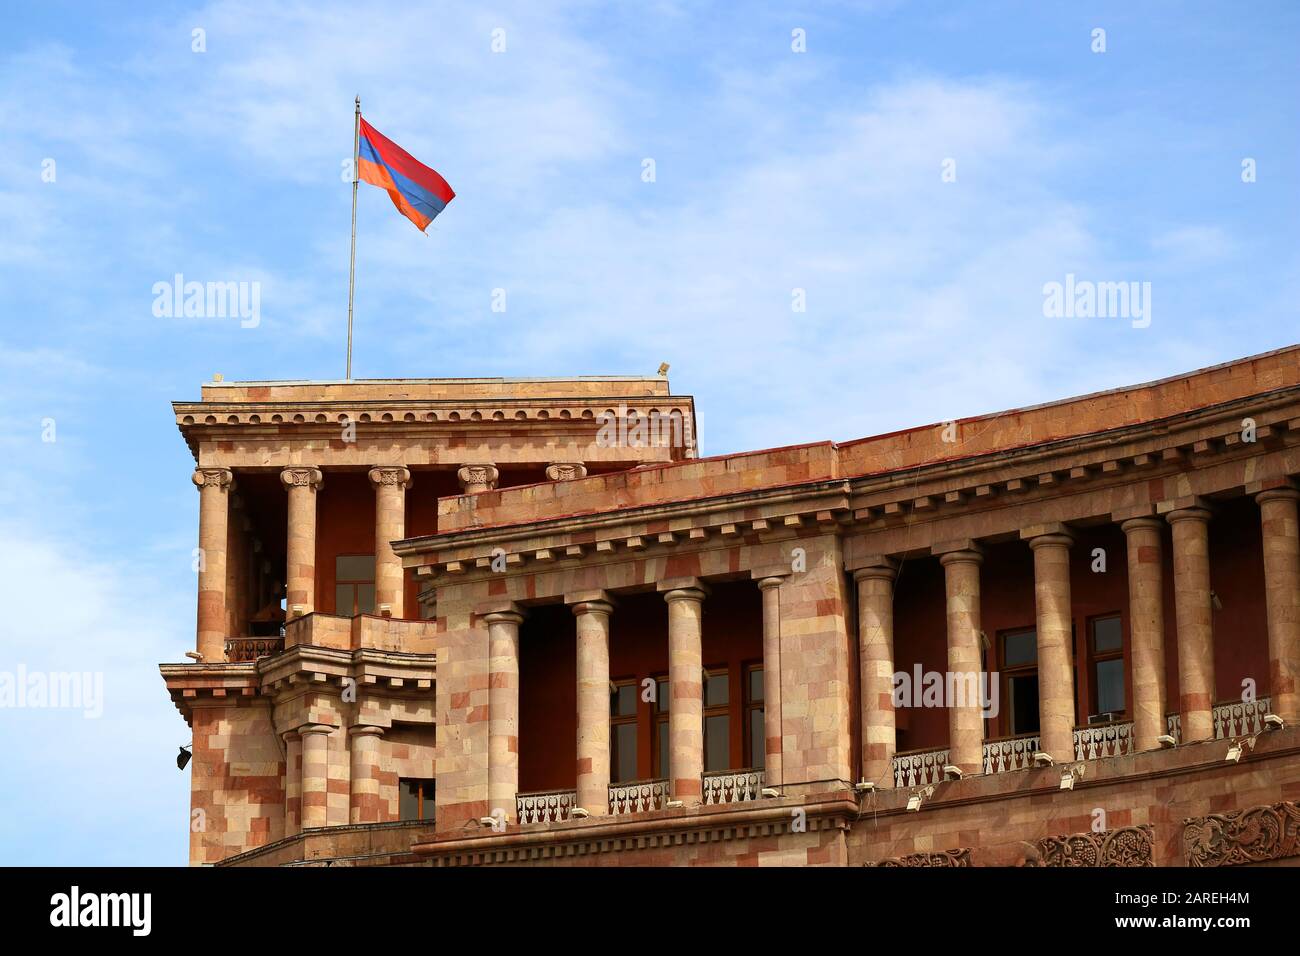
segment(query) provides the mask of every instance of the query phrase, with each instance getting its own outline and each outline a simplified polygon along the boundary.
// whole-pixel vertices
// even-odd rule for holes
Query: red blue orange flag
[[[375,185],[387,191],[397,209],[423,231],[456,195],[450,186],[436,171],[419,162],[360,118],[358,145],[358,180]]]

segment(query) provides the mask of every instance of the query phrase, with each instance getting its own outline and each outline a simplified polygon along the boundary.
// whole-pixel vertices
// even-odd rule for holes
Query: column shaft
[[[1211,591],[1209,569],[1208,531],[1209,511],[1199,506],[1171,511],[1167,517],[1172,526],[1174,586],[1178,644],[1179,681],[1182,743],[1214,738],[1213,711],[1215,687]]]
[[[780,593],[781,577],[766,577],[757,582],[761,592],[763,616],[763,692],[764,714],[764,760],[765,780],[769,786],[780,786],[783,782],[782,754],[783,742],[781,699],[781,624]]]
[[[316,494],[322,483],[321,471],[315,468],[304,467],[285,469],[280,475],[287,490],[288,505],[287,562],[286,576],[287,592],[287,618],[294,617],[294,607],[300,607],[302,614],[312,613],[315,607]]]
[[[401,560],[393,551],[391,542],[405,537],[404,524],[405,491],[410,482],[410,473],[407,468],[398,466],[383,466],[370,469],[369,477],[375,488],[376,500],[375,523],[375,595],[376,613],[382,613],[386,605],[391,618],[404,617],[404,603],[405,579]]]
[[[1294,488],[1280,488],[1262,492],[1256,496],[1261,513],[1270,670],[1271,712],[1280,716],[1290,725],[1300,720],[1300,523],[1296,506],[1300,495]]]
[[[892,763],[896,748],[896,721],[893,698],[894,648],[893,594],[896,568],[892,563],[863,569],[854,573],[858,595],[861,722],[861,752],[862,778],[884,788],[892,787],[894,779]]]
[[[610,776],[609,616],[612,608],[608,602],[588,601],[573,605],[576,618],[577,667],[577,731],[576,804],[595,816],[608,813],[608,792]]]
[[[1168,732],[1166,723],[1167,695],[1164,646],[1162,523],[1154,517],[1140,517],[1124,521],[1121,526],[1126,535],[1129,596],[1129,624],[1135,749],[1140,751],[1159,748],[1158,737]]]
[[[328,776],[328,740],[332,728],[322,725],[306,725],[299,730],[302,740],[301,811],[301,824],[303,829],[327,826]]]
[[[968,549],[945,553],[940,560],[945,570],[949,684],[959,689],[957,699],[948,700],[950,736],[950,762],[969,774],[981,773],[983,768],[983,710],[978,692],[982,677],[980,630],[980,585],[979,568],[983,558],[980,552]]]
[[[200,492],[197,625],[196,630],[196,650],[207,663],[225,662],[225,644],[228,637],[227,605],[227,546],[230,490],[233,484],[232,471],[222,468],[200,468],[193,473],[193,480]]]
[[[351,746],[349,823],[354,824],[381,822],[379,774],[382,727],[367,725],[359,725],[350,728],[350,740]]]
[[[698,803],[702,798],[704,763],[702,625],[702,606],[706,591],[701,587],[687,587],[665,591],[665,598],[668,603],[669,657],[669,738],[670,780],[673,798]]]
[[[301,785],[302,763],[302,738],[296,730],[283,734],[286,752],[285,787],[285,836],[293,836],[301,831]]]
[[[1033,551],[1034,563],[1039,703],[1040,749],[1062,763],[1072,761],[1075,755],[1074,739],[1075,705],[1072,654],[1072,629],[1069,549],[1072,539],[1067,533],[1051,533],[1030,537],[1029,544]]]
[[[484,617],[488,625],[489,653],[489,748],[488,791],[490,812],[500,809],[504,811],[506,820],[515,822],[519,777],[518,721],[519,713],[519,637],[523,615],[517,611],[492,612]],[[605,708],[608,715],[608,693],[606,689]]]

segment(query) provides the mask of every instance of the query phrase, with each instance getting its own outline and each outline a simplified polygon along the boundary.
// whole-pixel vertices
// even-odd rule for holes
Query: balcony
[[[663,809],[670,797],[670,785],[668,779],[656,779],[615,784],[609,787],[609,806],[611,814],[618,815]]]
[[[1033,754],[1041,749],[1040,738],[1038,734],[1014,736],[987,741],[983,747],[983,770],[985,774],[999,773],[1031,768],[1033,764]]]
[[[576,790],[558,790],[526,794],[519,794],[516,798],[517,819],[520,824],[551,823],[569,819],[570,812],[576,805]]]
[[[763,769],[746,769],[737,771],[707,772],[703,775],[703,804],[708,805],[725,804],[758,800],[761,796],[765,778]]]
[[[284,639],[280,636],[273,637],[250,637],[234,638],[227,641],[225,647],[227,661],[231,663],[253,662],[260,658],[280,653],[284,648]]]
[[[949,761],[949,748],[915,751],[898,754],[893,758],[895,787],[908,788],[941,782],[943,778],[943,768]]]
[[[1263,717],[1271,710],[1271,697],[1262,697],[1253,702],[1231,701],[1215,705],[1212,712],[1215,739],[1226,739],[1257,734],[1263,731]],[[1167,733],[1181,744],[1181,717],[1179,713],[1167,714]]]

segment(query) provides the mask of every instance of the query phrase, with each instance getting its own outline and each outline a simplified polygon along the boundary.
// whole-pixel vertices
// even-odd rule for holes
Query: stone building
[[[173,701],[193,729],[191,863],[474,865],[1220,865],[1300,862],[1300,345],[1143,385],[838,444],[826,442],[700,459],[692,398],[671,394],[666,378],[478,379],[204,384],[200,401],[175,404],[176,421],[197,460],[200,553],[196,660],[160,668]]]

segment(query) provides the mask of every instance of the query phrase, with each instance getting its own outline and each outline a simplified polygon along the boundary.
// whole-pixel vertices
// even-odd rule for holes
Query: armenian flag
[[[423,231],[456,195],[448,184],[436,171],[420,162],[372,127],[359,116],[358,155],[358,180],[375,185],[387,191],[397,209]]]

